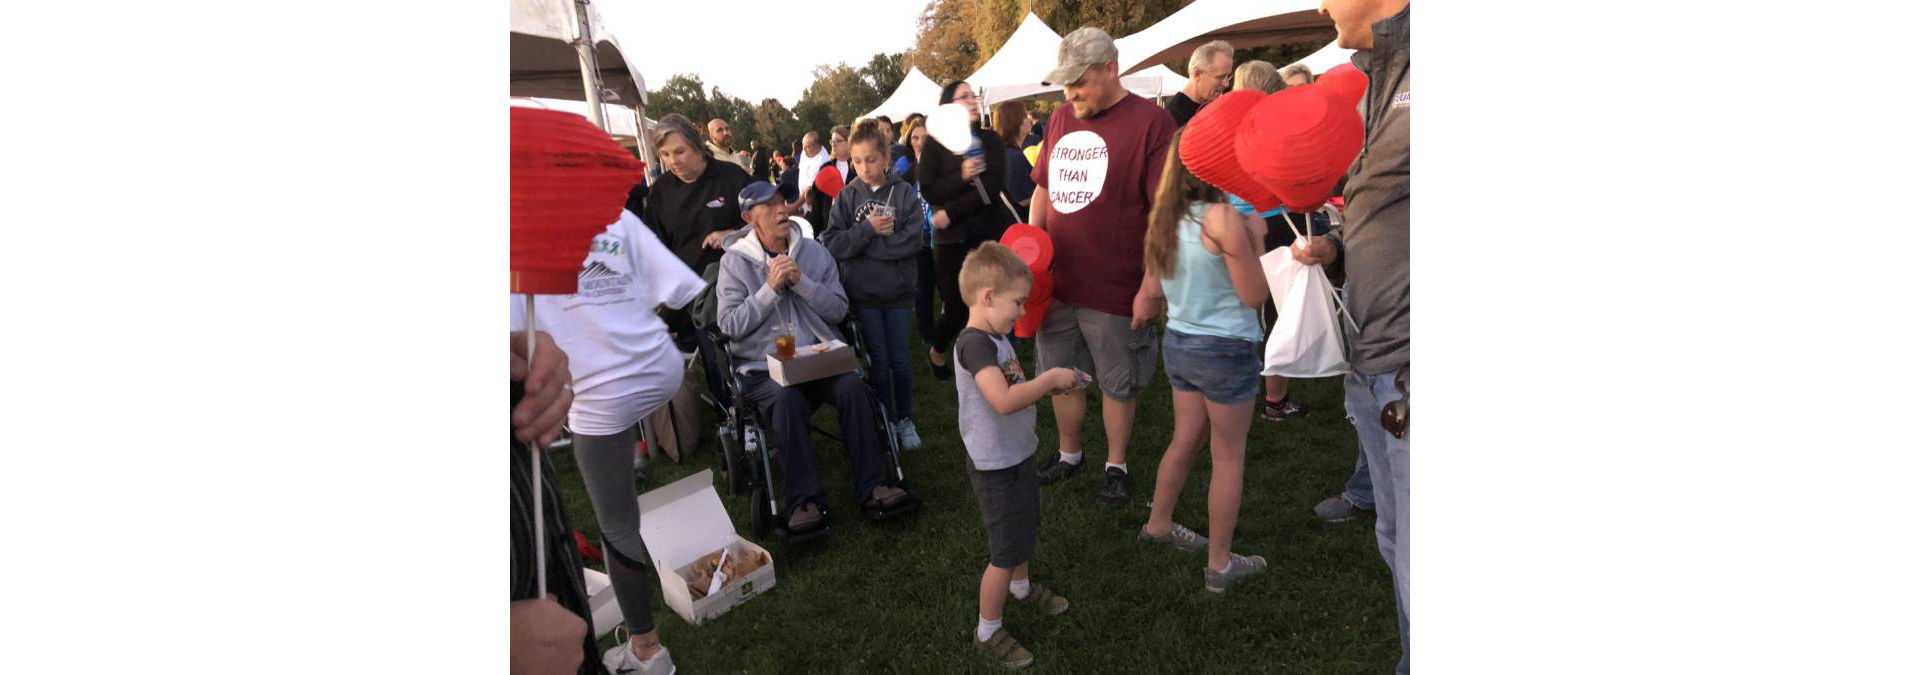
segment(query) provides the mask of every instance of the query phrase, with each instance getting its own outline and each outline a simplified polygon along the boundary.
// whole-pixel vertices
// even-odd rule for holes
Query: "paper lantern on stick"
[[[1267,93],[1254,89],[1243,89],[1223,95],[1201,109],[1183,129],[1178,158],[1195,177],[1230,194],[1246,200],[1260,212],[1269,212],[1280,205],[1280,199],[1245,172],[1235,153],[1235,136],[1247,113],[1267,97]]]
[[[1000,241],[1010,249],[1028,265],[1034,280],[1025,304],[1025,313],[1016,322],[1013,333],[1018,337],[1029,338],[1035,335],[1048,310],[1054,286],[1051,276],[1051,264],[1054,256],[1053,243],[1049,235],[1042,229],[1025,223],[1015,223],[1006,229]]]
[[[618,220],[630,188],[644,178],[644,166],[606,133],[578,114],[517,106],[511,108],[510,241],[511,293],[568,294],[576,292],[578,274],[594,237]]]
[[[1368,77],[1352,64],[1343,64],[1330,69],[1318,77],[1312,84],[1323,88],[1336,97],[1350,105],[1357,105],[1364,97],[1368,84]]]
[[[1335,185],[1351,165],[1364,143],[1364,128],[1354,105],[1343,102],[1326,88],[1313,84],[1287,88],[1268,96],[1251,110],[1241,124],[1235,140],[1235,153],[1246,172],[1275,195],[1294,213],[1309,213],[1325,203]]]

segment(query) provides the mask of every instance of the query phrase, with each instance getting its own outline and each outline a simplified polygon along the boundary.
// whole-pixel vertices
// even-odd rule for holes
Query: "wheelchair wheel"
[[[736,496],[743,494],[751,482],[750,472],[738,434],[722,428],[719,438],[722,460],[722,469],[725,476],[727,490],[729,495]]]

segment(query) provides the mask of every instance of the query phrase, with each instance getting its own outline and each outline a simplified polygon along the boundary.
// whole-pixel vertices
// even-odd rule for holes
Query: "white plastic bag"
[[[1263,375],[1293,378],[1314,378],[1345,374],[1349,369],[1344,352],[1333,287],[1320,265],[1303,265],[1294,261],[1290,248],[1280,247],[1260,257],[1277,313],[1277,319],[1267,340]]]

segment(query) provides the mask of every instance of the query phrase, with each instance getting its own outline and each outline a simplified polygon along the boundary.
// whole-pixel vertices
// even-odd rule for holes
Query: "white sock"
[[[1123,463],[1119,464],[1110,463],[1110,462],[1105,465],[1108,469],[1117,468],[1124,472],[1128,472],[1127,465]]]
[[[1017,599],[1025,599],[1030,593],[1030,579],[1015,579],[1009,583],[1009,590],[1013,597]]]
[[[990,638],[995,632],[999,630],[1002,624],[1002,620],[995,620],[989,621],[983,617],[978,620],[976,631],[976,640],[980,642],[984,642]]]
[[[1080,464],[1083,458],[1083,453],[1067,453],[1063,451],[1060,454],[1060,461],[1072,465],[1076,465]]]
[[[1233,561],[1231,557],[1230,557],[1227,564],[1222,568],[1216,571],[1217,573],[1224,574],[1228,573],[1233,567]]]

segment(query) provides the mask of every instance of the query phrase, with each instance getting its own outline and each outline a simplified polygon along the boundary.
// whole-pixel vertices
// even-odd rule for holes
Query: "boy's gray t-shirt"
[[[980,471],[990,471],[1015,466],[1033,454],[1037,449],[1036,413],[1033,405],[1009,415],[1001,415],[986,401],[975,380],[976,373],[991,367],[1004,376],[1009,386],[1028,381],[1012,346],[1006,338],[969,327],[957,337],[953,348],[956,386],[959,396],[958,421],[963,441],[973,468]]]

